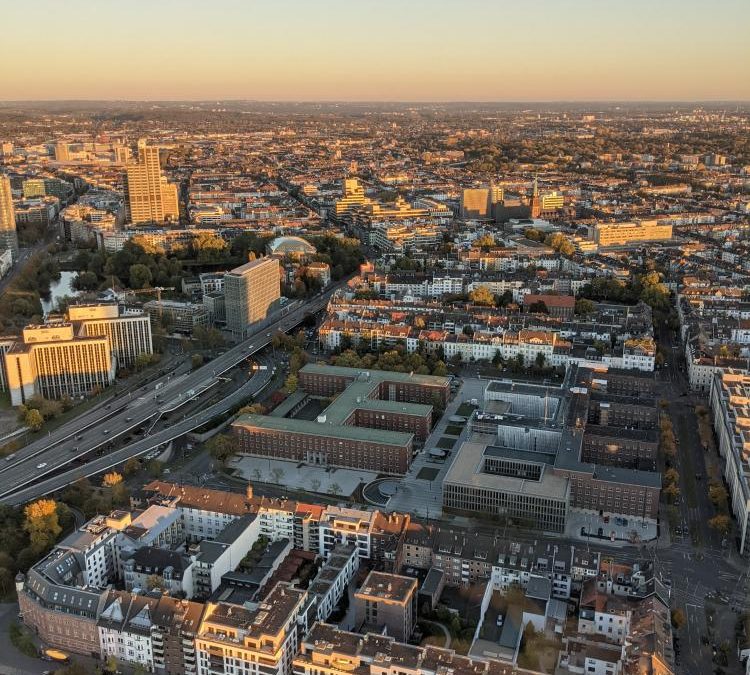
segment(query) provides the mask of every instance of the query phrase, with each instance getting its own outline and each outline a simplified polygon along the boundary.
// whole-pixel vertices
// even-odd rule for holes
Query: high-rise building
[[[371,200],[365,196],[364,189],[357,178],[348,178],[343,181],[343,197],[336,201],[335,209],[336,215],[340,215],[355,207],[371,203]]]
[[[40,395],[48,399],[58,399],[66,395],[74,398],[87,395],[97,388],[103,388],[114,381],[115,365],[112,358],[108,339],[104,337],[78,337],[74,335],[74,326],[70,323],[62,322],[27,326],[23,331],[22,339],[14,344],[5,354],[5,368],[12,405],[20,405],[34,395]]]
[[[268,257],[251,261],[226,273],[224,283],[226,322],[235,339],[243,339],[248,326],[265,318],[272,304],[280,299],[280,271],[278,259]]]
[[[16,227],[15,212],[14,208],[10,181],[7,176],[0,174],[0,251],[5,250],[10,250],[14,261],[18,258],[18,241]]]
[[[153,222],[157,223],[169,220],[177,220],[179,216],[177,185],[168,182],[162,174],[159,157],[159,147],[149,146],[142,139],[138,144],[138,161],[127,166],[125,186],[127,217],[131,223]]]
[[[462,191],[460,206],[460,215],[462,219],[477,220],[491,218],[490,199],[490,191],[486,188],[467,188]]]
[[[67,143],[63,141],[56,141],[54,148],[54,157],[56,161],[69,161],[70,158],[69,153],[69,147]]]
[[[132,367],[136,362],[137,357],[142,354],[151,355],[153,351],[150,317],[146,312],[132,311],[121,312],[118,304],[93,304],[71,305],[68,309],[68,320],[76,325],[81,324],[76,334],[88,337],[103,336],[108,339],[112,355],[116,358],[117,368]]]

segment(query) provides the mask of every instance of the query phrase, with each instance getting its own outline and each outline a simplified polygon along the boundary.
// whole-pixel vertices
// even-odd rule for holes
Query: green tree
[[[234,442],[230,436],[226,434],[217,434],[217,435],[208,440],[206,444],[209,454],[222,464],[223,464],[234,454],[235,450]]]
[[[129,276],[130,286],[135,289],[140,289],[149,287],[151,285],[153,278],[150,268],[143,264],[137,263],[130,266],[129,271]]]
[[[290,374],[286,379],[284,386],[286,393],[291,394],[297,391],[298,385],[298,377],[294,374]]]
[[[196,369],[203,365],[204,360],[202,355],[197,353],[193,353],[191,357],[191,365],[192,369]]]
[[[582,316],[588,316],[596,311],[596,306],[594,302],[588,299],[584,298],[578,298],[575,303],[575,314]]]

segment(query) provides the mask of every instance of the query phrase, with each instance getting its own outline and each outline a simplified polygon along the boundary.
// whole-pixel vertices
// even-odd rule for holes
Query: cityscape
[[[126,70],[114,44],[152,11],[139,1],[126,16],[76,2],[60,28],[111,26],[111,46],[92,36],[102,60],[72,69],[68,44],[42,58],[28,49],[28,21],[15,15],[0,57],[39,77],[0,76],[0,675],[750,675],[750,94],[747,77],[750,50],[736,41],[749,8],[720,0],[712,17],[689,1],[682,18],[640,8],[654,24],[626,49],[621,35],[595,43],[607,81],[590,75],[591,44],[547,49],[557,26],[577,38],[617,21],[628,36],[637,24],[617,3],[574,22],[549,2],[527,10],[537,33],[526,62],[523,30],[495,46],[473,39],[484,5],[438,0],[430,9],[384,1],[378,17],[358,5],[251,7],[219,0],[253,44],[212,34],[220,19],[186,2],[175,26],[205,32],[200,55],[157,27],[166,10],[156,6]],[[673,46],[722,27],[727,36],[689,79]],[[677,24],[648,62],[640,48],[671,19]],[[39,0],[27,16],[50,26],[50,3]],[[354,36],[369,24],[385,55]],[[501,19],[499,7],[486,7],[487,26]],[[418,24],[412,45],[401,39]],[[434,63],[424,52],[431,33]],[[508,22],[524,18],[507,7]]]

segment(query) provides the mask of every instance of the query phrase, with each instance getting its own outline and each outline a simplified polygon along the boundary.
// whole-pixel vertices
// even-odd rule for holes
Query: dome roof
[[[273,254],[284,254],[288,253],[307,254],[312,254],[316,253],[315,247],[307,241],[299,237],[293,236],[282,236],[274,239],[268,246],[269,252]]]

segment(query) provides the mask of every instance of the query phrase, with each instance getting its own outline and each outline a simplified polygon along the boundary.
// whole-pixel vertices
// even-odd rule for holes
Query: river
[[[50,285],[50,294],[49,299],[41,298],[41,302],[44,313],[46,314],[55,309],[56,305],[58,299],[67,296],[78,296],[80,291],[76,291],[72,286],[73,281],[78,273],[71,271],[61,271],[59,280]]]

